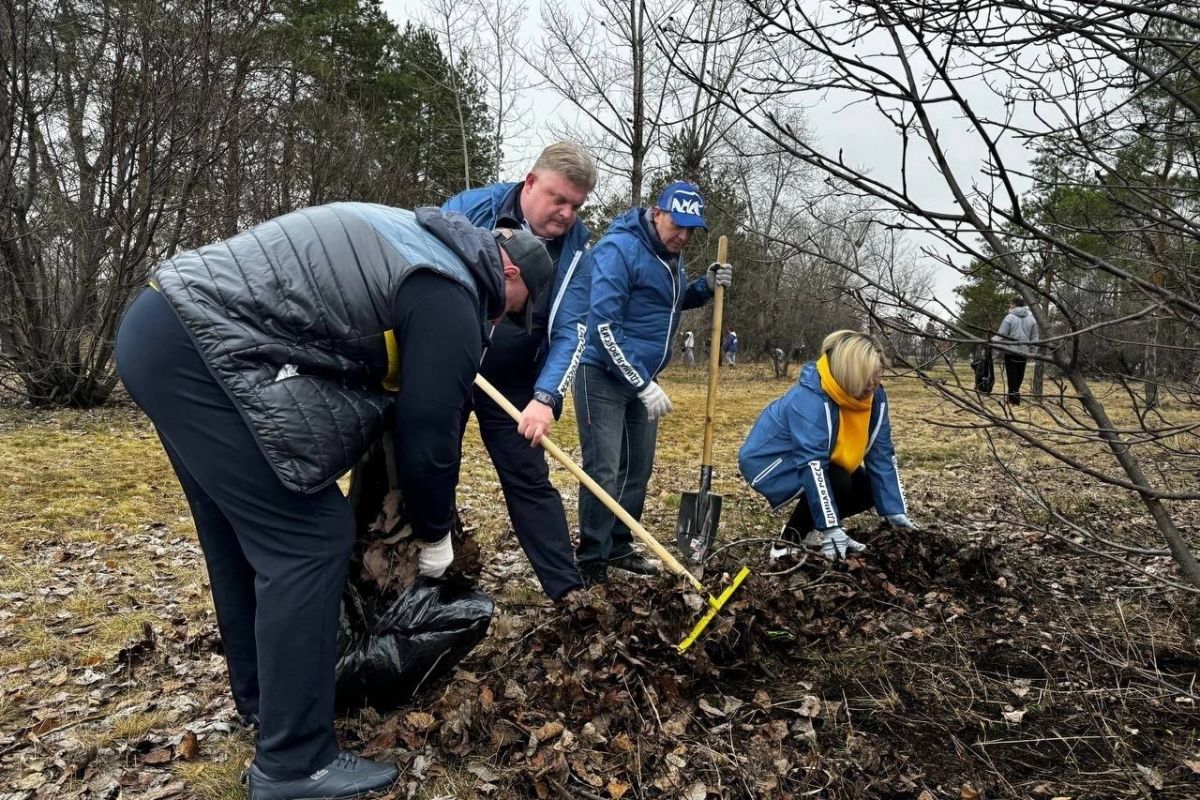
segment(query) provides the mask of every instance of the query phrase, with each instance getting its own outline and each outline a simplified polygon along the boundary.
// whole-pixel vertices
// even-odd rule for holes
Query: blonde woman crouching
[[[874,507],[886,523],[894,527],[917,530],[907,515],[906,502],[897,469],[886,394],[881,382],[885,360],[881,347],[871,336],[850,330],[838,330],[824,338],[821,358],[803,365],[797,382],[788,392],[768,405],[757,419],[739,453],[739,469],[752,488],[764,495],[776,511],[799,499],[780,537],[787,542],[818,544],[827,559],[843,559],[848,552],[865,550],[865,545],[850,538],[843,529],[844,519]],[[795,551],[791,548],[771,546],[771,558]],[[820,538],[805,536],[819,530]]]

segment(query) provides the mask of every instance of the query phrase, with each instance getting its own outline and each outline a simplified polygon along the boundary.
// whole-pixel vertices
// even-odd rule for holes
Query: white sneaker
[[[789,527],[785,524],[779,532],[777,540],[770,545],[768,555],[769,561],[773,562],[783,557],[787,556],[794,557],[802,554],[803,550],[801,546],[781,543],[790,541],[788,535]]]
[[[802,548],[793,546],[777,546],[774,542],[769,548],[769,561],[773,562],[785,556],[799,556],[802,552]]]

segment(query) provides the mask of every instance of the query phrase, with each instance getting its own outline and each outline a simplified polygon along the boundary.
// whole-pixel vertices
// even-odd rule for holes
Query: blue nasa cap
[[[684,181],[677,181],[665,187],[659,197],[657,206],[660,210],[668,212],[675,223],[681,227],[708,229],[704,217],[705,201],[697,186]]]

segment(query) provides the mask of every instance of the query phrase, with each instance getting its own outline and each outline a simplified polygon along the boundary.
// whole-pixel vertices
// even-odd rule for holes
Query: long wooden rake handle
[[[702,583],[689,571],[631,515],[548,437],[544,436],[540,439],[540,445],[553,457],[566,468],[645,544],[671,571],[683,578],[699,593],[708,598],[709,594]],[[482,376],[477,374],[474,382],[478,386],[516,421],[520,421],[521,413],[511,402]]]

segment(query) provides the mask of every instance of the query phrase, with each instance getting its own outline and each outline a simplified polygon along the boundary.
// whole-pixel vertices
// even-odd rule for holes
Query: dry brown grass
[[[10,731],[30,725],[27,709],[50,698],[59,688],[31,685],[30,674],[52,668],[77,668],[108,660],[138,637],[147,623],[160,635],[168,632],[164,619],[184,617],[186,633],[213,629],[207,582],[187,507],[158,441],[145,419],[129,407],[88,412],[37,412],[0,408],[0,597],[0,672],[0,728]],[[996,512],[996,482],[1001,480],[981,431],[944,427],[970,421],[914,378],[889,381],[896,444],[915,517],[926,520],[968,509],[981,520]],[[771,536],[780,522],[736,474],[736,452],[761,409],[791,384],[770,378],[768,366],[748,364],[723,372],[717,416],[715,491],[725,496],[722,538]],[[701,453],[705,387],[703,372],[673,367],[662,381],[676,408],[661,426],[657,460],[644,517],[645,525],[664,542],[672,541],[679,492],[696,488]],[[468,431],[459,496],[465,518],[488,548],[515,548],[496,477],[473,424]],[[176,766],[192,796],[206,800],[241,797],[237,776],[251,747],[246,735],[227,735],[207,742],[201,761]],[[133,740],[157,730],[178,731],[178,721],[152,711],[79,726],[79,738],[103,746]],[[1064,510],[1086,506],[1090,514],[1140,513],[1127,493],[1092,489],[1081,493],[1078,484],[1047,484],[1046,489]],[[1050,468],[1049,458],[1000,435],[999,452],[1019,473]],[[572,528],[576,519],[577,486],[566,469],[552,463],[552,479],[563,494]],[[574,420],[570,407],[551,434],[571,455],[580,456]],[[541,599],[531,583],[510,586],[501,602],[516,607]],[[114,711],[148,688],[133,686],[104,701]],[[223,685],[196,689],[201,705],[223,696]],[[129,547],[153,527],[160,548]],[[1047,421],[1045,414],[1029,406],[1018,412]],[[79,695],[85,690],[68,684],[60,690]],[[1128,419],[1128,409],[1118,403],[1117,418]],[[429,787],[433,796],[454,786]],[[1167,414],[1192,413],[1167,406]]]

